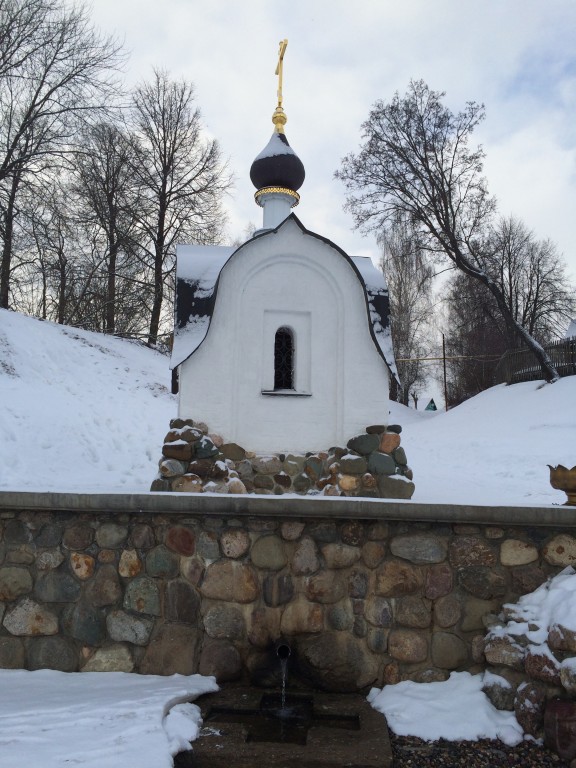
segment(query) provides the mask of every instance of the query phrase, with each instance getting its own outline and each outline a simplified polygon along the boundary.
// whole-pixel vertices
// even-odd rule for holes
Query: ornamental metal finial
[[[277,133],[284,133],[284,126],[287,122],[287,118],[282,106],[283,97],[282,92],[283,70],[283,60],[288,42],[288,40],[284,38],[279,44],[278,62],[275,73],[278,77],[278,88],[277,92],[278,100],[277,106],[273,114],[272,119]]]

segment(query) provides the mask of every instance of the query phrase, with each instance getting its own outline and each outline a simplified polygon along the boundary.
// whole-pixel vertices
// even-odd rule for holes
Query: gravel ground
[[[399,737],[390,732],[394,761],[394,768],[570,768],[570,764],[562,760],[553,752],[542,746],[526,741],[515,747],[508,747],[498,741],[489,740],[456,742],[441,740],[434,742],[427,742],[414,737]]]

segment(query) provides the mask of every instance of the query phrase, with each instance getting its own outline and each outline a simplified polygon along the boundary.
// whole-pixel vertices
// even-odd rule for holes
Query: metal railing
[[[504,383],[508,384],[543,379],[544,375],[541,367],[531,350],[525,349],[510,350],[504,353],[495,370],[494,379],[495,384]],[[543,345],[560,377],[576,375],[576,336]]]

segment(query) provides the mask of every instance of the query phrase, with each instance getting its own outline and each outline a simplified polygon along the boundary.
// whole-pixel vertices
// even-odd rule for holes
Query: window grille
[[[279,390],[294,389],[294,339],[292,331],[286,327],[280,327],[275,334],[274,357],[274,389]]]

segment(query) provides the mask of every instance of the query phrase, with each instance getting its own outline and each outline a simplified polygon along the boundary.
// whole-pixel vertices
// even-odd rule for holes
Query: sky
[[[289,42],[284,61],[284,106],[288,119],[286,135],[305,165],[307,177],[301,191],[301,204],[294,210],[306,227],[331,239],[351,255],[379,256],[376,240],[353,230],[352,218],[342,210],[345,197],[343,185],[332,177],[344,156],[359,149],[362,125],[376,99],[390,100],[396,91],[404,94],[411,79],[424,79],[432,89],[446,92],[445,103],[456,112],[469,100],[485,104],[487,117],[475,136],[486,152],[485,172],[491,193],[498,199],[500,213],[521,218],[539,237],[555,240],[576,280],[576,246],[572,235],[576,196],[576,50],[573,43],[576,32],[576,4],[571,0],[402,0],[364,0],[354,3],[337,0],[209,0],[91,0],[92,17],[99,28],[122,39],[130,54],[124,76],[129,85],[148,78],[154,66],[164,68],[174,77],[193,81],[207,131],[218,140],[236,183],[227,201],[230,239],[243,238],[248,225],[261,225],[261,212],[254,203],[249,167],[272,133],[271,115],[276,105],[276,66],[279,40],[287,38]]]
[[[171,418],[177,415],[177,399],[169,393],[170,375],[167,357],[138,343],[55,324],[0,309],[0,490],[117,493],[146,493],[157,474],[163,441]],[[418,411],[391,402],[389,422],[402,425],[401,440],[414,473],[415,491],[412,502],[545,506],[565,503],[565,494],[550,487],[548,465],[574,466],[574,436],[576,432],[576,375],[551,385],[537,382],[495,386],[446,413]]]

